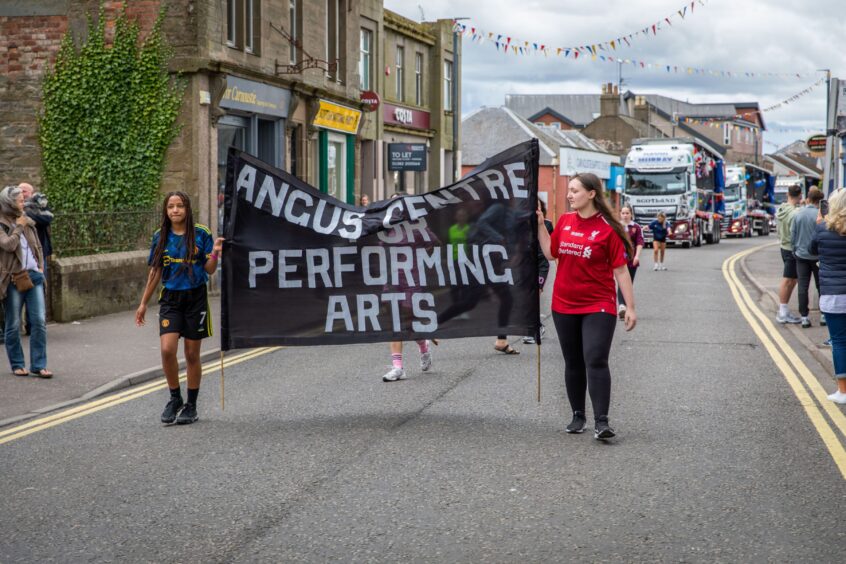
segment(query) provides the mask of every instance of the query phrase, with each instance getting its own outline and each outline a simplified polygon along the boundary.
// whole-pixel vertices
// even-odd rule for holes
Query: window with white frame
[[[403,102],[404,96],[404,47],[400,46],[396,46],[396,59],[395,63],[396,75],[396,99]]]
[[[235,49],[242,49],[248,53],[258,55],[260,50],[261,8],[261,0],[227,0],[226,7],[226,45]]]
[[[444,61],[444,111],[454,111],[453,102],[453,61]]]
[[[289,33],[291,37],[291,42],[289,48],[289,62],[293,65],[297,63],[297,57],[298,57],[295,44],[299,39],[299,29],[297,21],[298,17],[298,8],[297,4],[298,0],[289,0]]]
[[[415,53],[415,102],[418,106],[423,105],[423,53]]]
[[[238,37],[237,32],[238,19],[237,14],[237,0],[227,0],[227,43],[231,46],[236,46]]]
[[[360,36],[360,49],[359,66],[360,86],[361,90],[370,90],[371,86],[372,50],[373,42],[372,38],[373,32],[367,29],[362,28]]]

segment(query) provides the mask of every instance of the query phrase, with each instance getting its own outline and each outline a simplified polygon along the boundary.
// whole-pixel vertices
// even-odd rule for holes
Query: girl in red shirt
[[[547,258],[558,262],[552,297],[552,314],[565,362],[565,381],[568,397],[573,413],[573,419],[566,429],[567,433],[582,433],[586,425],[585,406],[585,391],[589,390],[595,419],[594,438],[602,440],[616,436],[608,421],[611,381],[608,360],[616,322],[616,281],[628,306],[624,315],[626,330],[631,331],[637,324],[632,282],[627,267],[627,256],[635,255],[627,232],[607,204],[600,179],[595,174],[583,173],[573,177],[568,186],[568,200],[573,211],[562,216],[551,235],[543,227],[543,217],[538,213],[538,240]]]

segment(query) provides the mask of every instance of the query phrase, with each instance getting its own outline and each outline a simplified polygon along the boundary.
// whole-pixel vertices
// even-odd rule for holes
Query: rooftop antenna
[[[420,12],[421,19],[421,23],[422,22],[426,21],[424,10],[423,11],[422,5],[418,4],[417,6]]]

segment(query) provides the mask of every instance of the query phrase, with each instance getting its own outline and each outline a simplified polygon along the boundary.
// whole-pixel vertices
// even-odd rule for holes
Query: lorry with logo
[[[719,203],[714,191],[722,191],[722,161],[689,138],[635,139],[626,158],[625,165],[624,202],[632,208],[634,220],[642,226],[645,242],[652,243],[652,234],[648,226],[657,216],[659,212],[663,212],[671,226],[672,231],[666,240],[670,244],[679,244],[686,248],[692,246],[700,246],[703,242],[718,243],[721,237]]]
[[[726,166],[726,185],[724,193],[724,203],[725,211],[721,225],[723,236],[750,237],[755,233],[761,236],[769,235],[773,215],[764,202],[773,199],[769,194],[768,185],[772,184],[770,173],[764,169],[747,163]]]

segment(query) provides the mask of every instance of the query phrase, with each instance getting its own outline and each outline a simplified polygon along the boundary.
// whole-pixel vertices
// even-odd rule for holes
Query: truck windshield
[[[633,170],[627,171],[626,178],[626,193],[632,195],[665,195],[682,194],[687,191],[687,170],[683,168],[675,171],[656,173],[641,173]]]
[[[729,184],[725,189],[724,193],[724,197],[726,202],[734,202],[740,200],[741,188],[741,184]]]
[[[776,191],[775,194],[775,203],[779,204],[783,203],[787,201],[787,192],[782,192]]]

